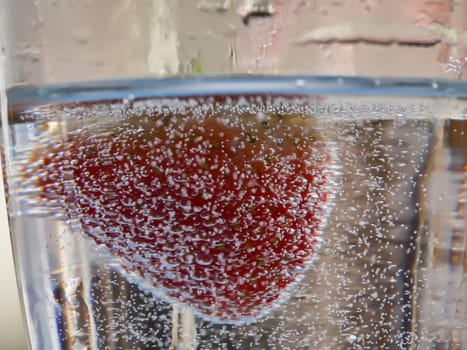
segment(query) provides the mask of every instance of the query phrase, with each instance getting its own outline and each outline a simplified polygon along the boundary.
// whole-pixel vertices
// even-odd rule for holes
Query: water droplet
[[[297,79],[296,82],[296,86],[300,88],[302,88],[306,86],[306,81],[303,79]]]

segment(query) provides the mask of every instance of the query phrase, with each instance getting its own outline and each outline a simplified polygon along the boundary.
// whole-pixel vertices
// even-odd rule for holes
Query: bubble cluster
[[[286,298],[291,287],[301,278],[315,251],[318,230],[323,220],[323,209],[327,200],[330,154],[313,124],[313,120],[293,111],[300,106],[280,97],[268,103],[268,96],[239,97],[170,99],[140,103],[134,101],[132,107],[117,111],[106,118],[93,116],[49,141],[35,155],[28,175],[34,174],[38,187],[42,189],[41,205],[57,207],[57,203],[62,207],[68,220],[77,222],[83,233],[121,259],[124,269],[142,279],[164,296],[191,307],[202,316],[227,322],[249,322],[267,313],[276,304]]]

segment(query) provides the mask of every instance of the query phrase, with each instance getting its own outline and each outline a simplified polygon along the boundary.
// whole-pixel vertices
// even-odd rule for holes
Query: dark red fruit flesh
[[[124,269],[149,283],[173,301],[192,307],[197,313],[222,322],[253,320],[267,312],[284,294],[285,290],[302,276],[302,270],[314,254],[317,230],[322,220],[323,207],[327,199],[326,185],[329,154],[311,118],[289,112],[258,112],[258,106],[266,107],[266,97],[252,97],[246,99],[255,109],[238,109],[245,99],[239,97],[210,99],[210,108],[200,99],[179,101],[184,107],[172,112],[163,101],[113,117],[90,118],[71,128],[65,135],[56,135],[34,152],[33,166],[26,172],[26,176],[36,176],[38,186],[42,189],[41,200],[43,207],[58,201],[69,219],[78,222],[84,235],[105,246],[111,254],[121,258]]]

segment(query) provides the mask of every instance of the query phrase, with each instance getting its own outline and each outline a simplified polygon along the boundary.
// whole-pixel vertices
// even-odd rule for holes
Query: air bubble
[[[346,339],[348,343],[352,344],[356,342],[357,338],[358,337],[352,334],[350,334],[346,336]]]
[[[214,260],[213,258],[206,254],[204,255],[199,255],[194,258],[195,262],[201,266],[211,266]]]

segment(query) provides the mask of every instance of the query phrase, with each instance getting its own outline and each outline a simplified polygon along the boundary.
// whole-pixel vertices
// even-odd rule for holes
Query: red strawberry
[[[251,321],[264,314],[280,299],[285,298],[287,288],[300,278],[315,249],[317,229],[321,221],[322,210],[327,198],[325,173],[329,155],[312,124],[312,119],[291,113],[291,107],[270,106],[265,97],[226,98],[147,101],[119,116],[91,118],[62,138],[51,141],[35,152],[34,166],[30,167],[26,175],[35,174],[42,190],[41,201],[45,207],[57,201],[66,211],[68,218],[78,221],[84,234],[108,249],[110,253],[121,258],[124,268],[142,278],[172,300],[190,306],[201,315],[223,322]],[[268,108],[279,112],[267,113]]]

